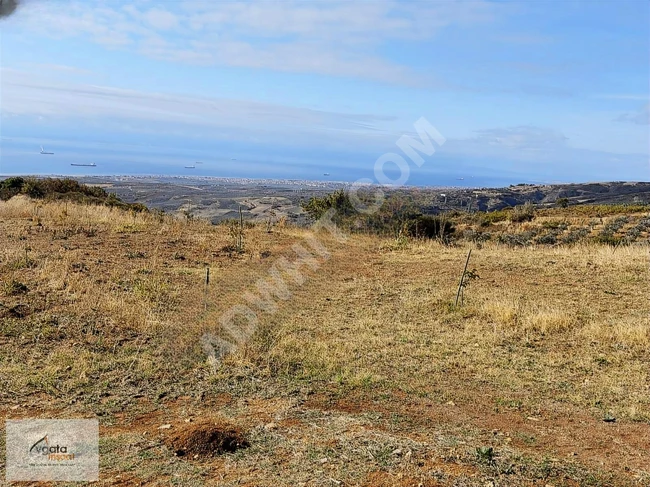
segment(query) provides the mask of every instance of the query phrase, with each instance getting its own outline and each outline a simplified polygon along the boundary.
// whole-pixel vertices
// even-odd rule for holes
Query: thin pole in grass
[[[243,217],[242,208],[240,204],[239,208],[240,226],[239,231],[238,246],[238,250],[241,252],[243,249]]]
[[[464,270],[461,276],[459,285],[456,298],[455,306],[458,306],[458,303],[462,289],[465,275],[466,275],[467,269],[471,254],[471,248],[468,253],[468,254],[465,265]]]
[[[205,311],[207,311],[208,303],[207,296],[208,298],[208,291],[210,279],[210,267],[206,268],[205,286],[204,293],[204,305]]]

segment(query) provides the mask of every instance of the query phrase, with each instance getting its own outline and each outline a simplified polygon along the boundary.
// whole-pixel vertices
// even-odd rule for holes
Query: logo
[[[14,481],[97,481],[99,477],[99,422],[95,419],[23,419],[19,420],[6,420],[6,463],[5,480],[9,482]]]
[[[50,446],[47,433],[45,436],[32,445],[29,451],[29,455],[38,455],[47,456],[47,460],[57,461],[74,460],[75,456],[74,453],[68,453],[68,446],[62,446],[58,444]]]

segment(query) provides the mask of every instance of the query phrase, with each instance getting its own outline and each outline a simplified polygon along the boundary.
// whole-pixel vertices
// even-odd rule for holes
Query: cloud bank
[[[98,5],[94,2],[70,1],[63,10],[59,2],[41,2],[32,0],[26,4],[20,20],[24,26],[41,34],[43,24],[58,26],[46,34],[56,37],[80,37],[112,49],[128,48],[151,58],[192,64],[271,69],[278,71],[352,77],[411,86],[433,86],[445,84],[428,73],[416,73],[406,66],[382,54],[382,49],[391,43],[404,43],[434,39],[439,32],[451,25],[464,27],[491,22],[508,7],[483,0],[444,2],[412,2],[408,1],[356,2],[341,1],[317,2],[286,0],[279,2],[211,2],[190,0],[158,3],[142,0],[122,4],[111,2]]]

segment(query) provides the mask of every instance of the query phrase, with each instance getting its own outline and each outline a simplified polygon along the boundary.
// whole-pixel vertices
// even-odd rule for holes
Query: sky
[[[388,152],[400,153],[396,143],[406,133],[418,138],[413,124],[423,116],[445,139],[420,167],[410,162],[407,185],[484,185],[621,180],[649,181],[650,3],[644,0],[410,1],[354,1],[82,0],[24,0],[13,15],[0,21],[0,174],[164,174],[355,181],[359,178],[375,178],[375,160]],[[398,168],[388,163],[384,171],[397,180]],[[95,162],[93,169],[69,164]],[[39,155],[41,144],[55,155]]]

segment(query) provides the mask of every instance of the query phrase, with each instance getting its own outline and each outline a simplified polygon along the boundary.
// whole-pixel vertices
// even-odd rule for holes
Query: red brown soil
[[[222,419],[205,419],[195,423],[188,423],[164,439],[164,443],[178,456],[185,456],[189,458],[212,457],[228,452],[234,452],[239,449],[248,447],[249,445],[242,431],[236,426]]]
[[[349,395],[344,398],[334,399],[326,394],[316,394],[303,406],[310,408],[355,413],[368,413],[397,414],[407,417],[413,426],[410,431],[402,431],[408,436],[417,440],[425,440],[426,430],[442,428],[449,429],[459,429],[476,428],[486,435],[490,433],[505,439],[512,446],[537,456],[552,455],[562,458],[569,457],[585,465],[612,471],[628,471],[632,469],[647,469],[650,449],[650,425],[642,423],[606,423],[577,410],[543,411],[533,416],[521,411],[503,410],[497,411],[485,391],[470,398],[460,396],[453,405],[436,403],[425,399],[410,397],[396,390],[392,400],[377,402],[360,395]],[[536,438],[532,444],[521,440],[522,434]]]

